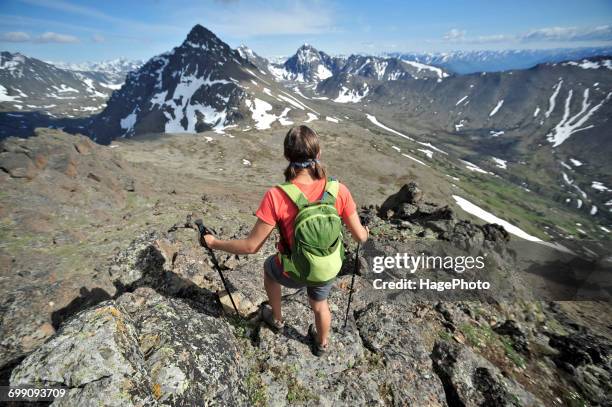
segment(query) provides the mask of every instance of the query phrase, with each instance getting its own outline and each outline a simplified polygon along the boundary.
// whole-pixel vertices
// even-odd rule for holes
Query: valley
[[[99,115],[66,114],[72,103],[84,104],[79,98],[57,108],[27,112],[15,111],[0,113],[0,130],[6,135],[28,135],[37,126],[52,127],[89,135],[96,142],[106,144],[119,137],[132,137],[137,134],[213,132],[231,137],[237,132],[273,128],[323,120],[373,135],[369,143],[381,144],[384,138],[397,153],[442,177],[447,187],[464,189],[474,203],[544,240],[566,239],[609,240],[612,220],[612,197],[609,159],[611,144],[607,141],[611,116],[612,60],[601,57],[575,62],[545,63],[530,69],[462,75],[453,74],[431,65],[388,57],[352,56],[346,58],[329,56],[310,45],[301,46],[294,56],[282,64],[269,62],[246,47],[233,50],[211,32],[196,25],[181,46],[154,58],[127,76],[127,81],[105,102],[101,87],[77,90],[67,78],[52,79],[56,85],[84,93],[88,102],[100,97]],[[35,93],[29,89],[19,91],[32,97]],[[37,67],[34,59],[24,62]]]

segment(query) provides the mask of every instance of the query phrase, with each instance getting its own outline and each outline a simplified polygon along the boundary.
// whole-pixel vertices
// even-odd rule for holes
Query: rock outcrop
[[[522,388],[519,384],[504,377],[499,370],[483,357],[476,354],[466,347],[455,343],[447,342],[437,342],[433,350],[432,357],[434,365],[434,369],[439,376],[447,392],[448,401],[450,405],[478,406],[543,406],[544,404]]]
[[[223,320],[199,313],[181,300],[163,297],[150,288],[140,288],[133,292],[124,294],[114,301],[104,302],[79,314],[65,324],[58,334],[23,361],[13,372],[11,378],[11,385],[30,384],[65,386],[70,389],[66,397],[60,399],[54,404],[69,406],[98,406],[101,402],[106,406],[170,405],[241,405],[246,403],[246,391],[243,385],[245,368],[241,365],[241,356],[230,324]]]

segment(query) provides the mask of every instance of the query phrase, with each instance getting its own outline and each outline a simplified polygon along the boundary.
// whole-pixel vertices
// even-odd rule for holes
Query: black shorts
[[[279,263],[277,255],[272,255],[265,260],[264,265],[264,270],[267,275],[283,286],[294,289],[307,288],[307,293],[309,298],[315,301],[319,301],[326,300],[330,293],[333,281],[321,286],[309,286],[305,283],[303,283],[293,280],[283,269]]]

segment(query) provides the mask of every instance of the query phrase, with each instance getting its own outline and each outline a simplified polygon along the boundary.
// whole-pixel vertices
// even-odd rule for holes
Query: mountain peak
[[[311,44],[304,42],[298,49],[298,51],[305,50],[311,50],[316,52],[317,50]]]
[[[196,24],[190,31],[185,41],[197,44],[203,44],[210,40],[216,40],[217,38],[215,34],[200,24]]]

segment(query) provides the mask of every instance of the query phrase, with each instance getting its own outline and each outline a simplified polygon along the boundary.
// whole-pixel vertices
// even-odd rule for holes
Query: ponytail
[[[296,178],[299,172],[304,169],[308,169],[312,177],[316,179],[326,179],[326,172],[324,166],[319,161],[318,157],[320,152],[320,148],[318,136],[315,131],[304,125],[291,128],[284,139],[284,156],[290,162],[284,172],[285,180],[290,181]]]

